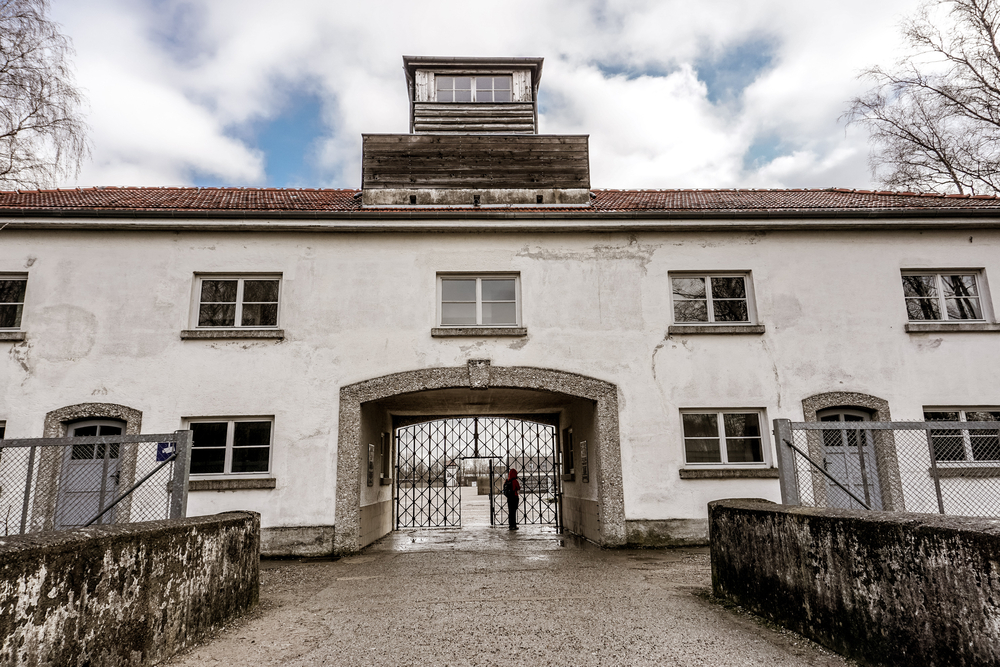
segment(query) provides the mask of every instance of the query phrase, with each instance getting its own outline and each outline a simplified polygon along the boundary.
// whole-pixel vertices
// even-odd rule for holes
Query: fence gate
[[[978,412],[973,417],[994,421],[955,421],[948,419],[920,422],[887,422],[849,421],[794,422],[778,419],[774,423],[783,504],[819,507],[836,507],[1000,518],[1000,412]]]
[[[79,428],[75,431],[96,434],[61,438],[43,438],[0,440],[0,535],[13,535],[48,530],[62,530],[95,524],[124,523],[185,517],[192,432],[186,430],[165,434],[127,435],[113,428],[102,430],[93,426],[89,432]]]
[[[510,467],[518,470],[521,487],[518,522],[522,524],[558,524],[557,430],[555,426],[523,419],[483,417],[437,419],[396,429],[397,466],[396,527],[461,527],[461,489],[458,483],[458,473],[465,459],[489,459],[491,525],[499,525],[507,523],[506,501],[500,493]]]

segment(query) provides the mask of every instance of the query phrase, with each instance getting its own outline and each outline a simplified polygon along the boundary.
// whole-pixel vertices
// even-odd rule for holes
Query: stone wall
[[[177,520],[105,526],[0,538],[0,665],[56,665],[88,667],[155,664],[205,637],[209,631],[257,604],[259,591],[260,515],[250,512],[237,512]]]
[[[753,500],[726,500],[709,503],[713,587],[715,594],[780,623],[864,665],[946,665],[950,667],[1000,664],[1000,579],[1000,521],[921,514],[820,509],[784,506]]]

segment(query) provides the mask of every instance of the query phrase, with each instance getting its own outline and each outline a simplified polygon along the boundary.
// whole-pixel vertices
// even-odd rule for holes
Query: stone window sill
[[[704,334],[727,335],[759,335],[765,333],[765,326],[761,324],[741,325],[684,325],[670,325],[668,328],[668,335],[691,335]]]
[[[679,469],[680,479],[743,479],[754,478],[779,479],[779,472],[777,468],[729,468],[707,469],[698,468],[694,469],[688,468]]]
[[[203,339],[284,339],[284,329],[196,329],[194,330],[182,330],[180,336],[182,340]]]
[[[996,478],[1000,477],[1000,467],[994,466],[961,466],[949,467],[942,466],[939,462],[937,470],[939,478]],[[929,468],[928,473],[933,477],[934,473],[933,469]]]
[[[931,321],[929,322],[908,322],[905,327],[906,333],[936,333],[959,332],[969,333],[976,332],[989,332],[1000,333],[1000,323],[972,322]]]
[[[189,492],[196,491],[227,491],[261,489],[272,489],[276,488],[276,478],[253,478],[221,479],[218,478],[214,479],[190,479],[188,487]]]
[[[26,334],[22,331],[0,331],[0,342],[20,342],[25,340]]]
[[[393,480],[390,478],[381,478],[380,481],[380,486],[388,486],[392,484]]]
[[[527,329],[524,327],[436,327],[431,330],[432,337],[522,337],[527,336]]]

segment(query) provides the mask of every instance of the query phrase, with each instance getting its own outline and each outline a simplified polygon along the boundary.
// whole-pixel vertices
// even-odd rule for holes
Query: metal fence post
[[[927,429],[925,433],[927,440],[930,459],[930,472],[934,483],[937,503],[940,515],[945,513],[941,489],[940,474],[937,464],[937,455],[934,444],[931,429]]]
[[[789,505],[800,505],[795,462],[795,453],[790,446],[793,437],[790,419],[775,419],[773,421],[780,489],[782,504]]]
[[[192,442],[192,431],[188,430],[175,430],[176,440],[176,457],[173,467],[173,478],[171,482],[170,508],[169,519],[186,518]]]

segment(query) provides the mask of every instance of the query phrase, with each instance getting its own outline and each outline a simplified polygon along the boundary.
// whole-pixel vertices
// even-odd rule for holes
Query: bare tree
[[[60,32],[58,25],[47,18],[48,0],[0,0],[0,187],[43,187],[77,174],[88,151],[85,124],[82,117],[82,96],[75,86],[69,60],[72,50],[69,39]]]
[[[1000,193],[1000,48],[997,41],[1000,30],[1000,0],[929,0],[901,27],[911,52],[891,69],[875,66],[861,75],[875,84],[867,94],[853,100],[846,116],[848,122],[863,125],[869,130],[872,147],[870,165],[874,179],[889,188],[977,194]]]

